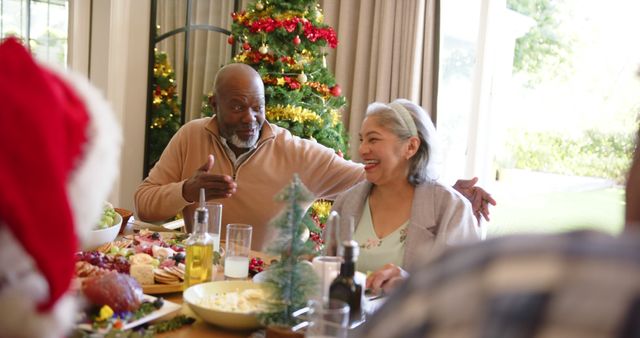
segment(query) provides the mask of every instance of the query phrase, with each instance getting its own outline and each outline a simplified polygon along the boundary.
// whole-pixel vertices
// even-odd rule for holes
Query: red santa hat
[[[20,326],[25,336],[61,335],[49,326],[48,332],[26,330],[24,324],[35,319],[36,321],[62,323],[61,332],[72,322],[74,312],[63,314],[58,307],[67,294],[74,273],[75,255],[79,242],[97,222],[104,201],[118,172],[121,140],[120,130],[106,101],[84,78],[38,64],[17,40],[11,38],[0,44],[0,185],[0,254],[0,299],[5,309],[0,312],[0,317],[9,316],[0,320],[0,331],[12,335],[11,321]],[[3,258],[13,260],[10,265],[4,264]],[[32,284],[32,290],[25,289]]]

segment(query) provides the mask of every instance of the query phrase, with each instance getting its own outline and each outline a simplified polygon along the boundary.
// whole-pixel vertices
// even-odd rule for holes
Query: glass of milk
[[[245,224],[227,224],[226,233],[226,247],[224,269],[224,273],[225,279],[245,279],[248,277],[249,261],[249,257],[251,246],[252,226]]]

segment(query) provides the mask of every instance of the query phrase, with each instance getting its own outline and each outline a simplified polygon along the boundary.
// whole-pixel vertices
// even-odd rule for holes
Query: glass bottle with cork
[[[194,216],[194,230],[187,240],[186,245],[186,263],[184,285],[185,289],[193,285],[205,282],[212,281],[213,259],[213,239],[208,232],[208,212],[205,202],[205,190],[201,187],[199,206],[196,210]]]

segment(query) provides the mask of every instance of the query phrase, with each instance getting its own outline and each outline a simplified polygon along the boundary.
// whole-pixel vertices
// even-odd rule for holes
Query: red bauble
[[[293,44],[295,45],[299,45],[301,42],[301,40],[299,36],[297,35],[296,35],[293,40]]]
[[[330,92],[332,96],[336,97],[341,95],[341,88],[337,83],[336,85],[330,88]]]
[[[251,45],[247,42],[243,43],[243,46],[242,46],[244,50],[249,50],[251,49]]]
[[[232,35],[230,35],[227,40],[228,44],[233,44],[234,42],[234,36]]]

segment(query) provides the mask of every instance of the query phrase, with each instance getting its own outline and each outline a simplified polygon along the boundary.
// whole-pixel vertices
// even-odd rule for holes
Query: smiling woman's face
[[[408,151],[408,140],[401,140],[394,134],[380,124],[378,118],[374,116],[368,116],[363,122],[360,133],[360,140],[359,153],[365,165],[366,179],[376,185],[382,185],[401,180],[406,181],[409,166]]]

